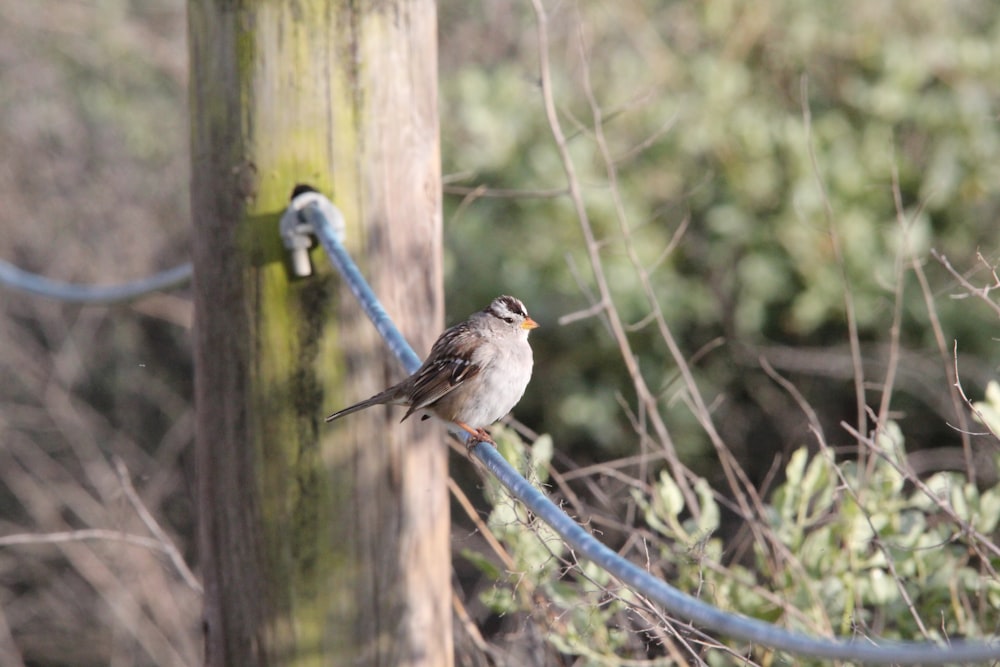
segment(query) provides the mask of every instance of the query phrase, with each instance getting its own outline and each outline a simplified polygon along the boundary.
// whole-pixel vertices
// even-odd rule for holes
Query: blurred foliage
[[[25,3],[9,1],[0,2],[0,195],[4,205],[0,211],[0,251],[5,259],[57,279],[96,282],[122,281],[182,262],[187,255],[189,160],[186,105],[187,63],[184,4],[175,0],[106,0],[97,4],[53,0]]]
[[[978,421],[986,426],[996,437],[1000,438],[1000,382],[992,381],[987,387],[984,401],[973,403],[977,412],[976,416]]]
[[[755,567],[710,568],[689,558],[693,544],[680,533],[664,534],[677,542],[660,550],[664,559],[678,568],[679,586],[688,591],[695,585],[710,593],[710,603],[768,620],[783,618],[791,627],[808,632],[817,627],[831,627],[838,635],[875,634],[885,638],[908,639],[922,636],[921,623],[931,639],[990,637],[1000,619],[1000,583],[994,575],[1000,559],[991,551],[955,538],[957,534],[995,536],[1000,510],[1000,485],[980,491],[961,474],[941,472],[925,480],[925,486],[915,487],[907,474],[902,434],[892,422],[878,440],[879,453],[867,471],[852,461],[834,463],[829,452],[810,458],[804,448],[794,451],[785,470],[785,482],[777,488],[768,507],[770,534],[787,552],[755,542]],[[713,537],[702,543],[702,556],[723,563],[725,550],[722,542]],[[647,508],[647,516],[661,513],[652,503]],[[788,609],[774,605],[775,595]],[[991,556],[984,563],[976,554]]]
[[[874,635],[891,640],[925,638],[942,642],[954,637],[989,638],[1000,621],[1000,583],[995,575],[1000,559],[996,554],[995,538],[1000,512],[1000,485],[981,490],[957,473],[936,473],[917,486],[907,466],[902,433],[894,422],[877,439],[875,456],[867,469],[852,461],[836,463],[828,450],[812,457],[802,447],[791,454],[782,483],[764,506],[757,531],[766,538],[754,541],[752,566],[732,561],[734,549],[716,534],[720,509],[703,479],[697,483],[701,515],[692,519],[672,476],[663,473],[648,494],[634,491],[643,519],[636,528],[646,544],[633,555],[680,590],[691,593],[719,608],[780,624],[805,634]],[[491,579],[504,582],[486,593],[486,602],[498,613],[522,611],[560,620],[549,624],[547,638],[560,653],[584,657],[584,664],[610,664],[636,656],[633,642],[643,617],[626,613],[629,607],[641,607],[641,592],[620,587],[587,562],[572,568],[573,559],[563,559],[565,548],[544,524],[534,522],[490,480],[486,490],[493,506],[488,523],[510,551],[514,566],[506,575],[491,570]],[[501,447],[507,459],[523,462],[539,485],[547,479],[539,455],[506,438]],[[786,655],[768,657],[767,647],[756,647],[749,653],[761,664],[824,664]],[[711,650],[701,656],[711,665],[733,664],[730,653]],[[664,650],[647,646],[638,655],[652,658]],[[748,655],[748,647],[735,644],[736,655]]]
[[[789,451],[795,447],[772,414],[796,409],[790,403],[764,404],[763,377],[743,351],[776,343],[821,348],[846,345],[845,291],[853,297],[862,342],[885,341],[892,321],[897,257],[925,262],[931,246],[971,269],[978,249],[996,264],[999,195],[1000,13],[990,0],[813,2],[710,0],[702,3],[658,2],[552,4],[549,25],[556,101],[576,164],[618,309],[626,322],[640,323],[649,312],[628,259],[594,136],[594,118],[583,81],[588,77],[614,160],[630,233],[648,267],[658,260],[685,218],[691,222],[677,248],[651,272],[660,306],[687,355],[722,335],[728,343],[700,361],[698,372],[706,396],[726,396],[717,417],[735,452],[758,451],[762,440]],[[518,415],[553,435],[562,450],[598,458],[633,451],[635,437],[614,398],[617,391],[633,402],[616,348],[597,319],[557,327],[558,316],[586,307],[593,283],[579,227],[567,198],[472,196],[457,186],[540,191],[566,185],[540,102],[534,18],[527,3],[499,2],[486,7],[447,2],[442,8],[442,153],[453,196],[446,198],[450,312],[453,320],[498,292],[517,293],[544,327],[533,336],[539,368]],[[926,266],[947,342],[957,339],[965,367],[989,369],[980,360],[996,359],[996,323],[985,309],[958,308],[947,297],[955,285],[934,263]],[[687,461],[703,449],[704,438],[680,401],[670,402],[676,367],[651,326],[629,334],[649,385],[662,390],[664,411]],[[911,271],[903,275],[902,345],[935,356],[929,312]],[[822,409],[832,422],[854,419],[852,384],[819,375]],[[943,416],[919,407],[920,396],[904,424],[933,438],[947,438]],[[892,189],[898,179],[904,223],[900,224]],[[838,261],[830,230],[838,237],[843,266]]]
[[[532,516],[521,503],[514,501],[494,477],[486,477],[484,492],[493,508],[487,520],[490,530],[509,550],[512,562],[504,572],[477,553],[466,551],[461,555],[482,571],[494,585],[480,593],[480,601],[494,614],[504,616],[524,612],[531,613],[533,622],[547,629],[545,639],[558,654],[586,657],[582,664],[609,665],[608,657],[625,646],[638,644],[620,618],[626,607],[620,599],[607,593],[612,577],[590,562],[578,562],[569,555],[563,541],[548,525]],[[494,433],[500,452],[535,486],[544,487],[549,480],[548,472],[553,452],[551,437],[541,435],[528,449],[514,432],[501,427]]]
[[[54,279],[97,284],[124,282],[187,261],[189,234],[186,16],[182,0],[105,0],[90,2],[0,0],[0,258]],[[111,458],[125,463],[148,509],[196,568],[189,451],[193,433],[189,303],[182,291],[111,308],[68,305],[4,289],[0,294],[0,501],[0,535],[93,529],[148,535],[124,496]],[[0,665],[192,665],[201,656],[201,595],[183,584],[159,553],[105,539],[58,545],[0,548]]]

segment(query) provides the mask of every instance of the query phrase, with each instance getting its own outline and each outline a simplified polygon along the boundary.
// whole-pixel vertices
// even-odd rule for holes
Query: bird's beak
[[[521,327],[526,330],[530,330],[539,327],[540,325],[530,317],[526,317],[526,319],[522,322]]]

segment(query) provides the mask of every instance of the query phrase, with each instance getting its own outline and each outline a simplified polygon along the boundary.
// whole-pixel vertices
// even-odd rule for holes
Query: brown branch
[[[532,0],[537,26],[536,34],[538,46],[541,92],[546,116],[553,139],[566,175],[570,197],[585,241],[586,249],[599,295],[598,302],[603,305],[606,320],[619,347],[621,356],[637,393],[638,400],[645,405],[661,446],[689,509],[695,517],[700,516],[700,508],[695,495],[688,481],[688,472],[678,457],[670,434],[656,407],[656,397],[649,389],[641,373],[622,321],[615,307],[610,287],[601,262],[599,246],[584,203],[581,187],[555,105],[550,71],[547,16],[541,0]]]
[[[155,539],[108,529],[80,529],[78,530],[43,533],[22,533],[0,536],[0,547],[48,544],[56,544],[73,542],[96,541],[121,542],[163,553],[167,553],[164,545]]]
[[[946,256],[940,253],[935,249],[931,249],[931,254],[959,283],[970,295],[981,299],[993,310],[1000,316],[1000,303],[995,302],[990,299],[989,295],[992,290],[1000,288],[1000,280],[995,267],[989,264],[981,254],[977,252],[977,257],[981,263],[989,269],[994,280],[993,285],[978,287],[974,285],[952,266]]]
[[[187,565],[176,546],[145,506],[132,484],[128,471],[122,459],[116,456],[114,460],[115,469],[124,493],[139,517],[161,546],[175,568],[188,586],[199,593],[205,592],[202,585]]]
[[[861,355],[856,313],[845,260],[832,206],[822,175],[812,138],[811,111],[808,98],[808,78],[804,74],[801,80],[802,113],[806,138],[806,145],[816,180],[824,206],[828,231],[835,258],[840,269],[844,287],[844,298],[852,360],[854,367],[854,381],[857,417],[857,432],[867,433],[867,416],[865,394],[865,378]],[[859,453],[865,451],[859,447]]]

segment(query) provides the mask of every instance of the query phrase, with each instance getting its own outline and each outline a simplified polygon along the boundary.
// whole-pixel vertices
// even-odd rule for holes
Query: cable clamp
[[[279,221],[279,231],[285,247],[290,253],[293,274],[297,277],[306,277],[312,275],[312,267],[308,251],[314,244],[317,225],[322,223],[313,216],[323,217],[338,241],[343,241],[345,227],[342,214],[330,200],[310,185],[296,185],[292,193],[290,203]]]

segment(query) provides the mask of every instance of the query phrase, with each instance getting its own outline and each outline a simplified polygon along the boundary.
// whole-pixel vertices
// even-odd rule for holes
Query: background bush
[[[622,246],[603,164],[597,155],[583,78],[588,75],[612,151],[630,227],[651,273],[664,315],[689,354],[721,336],[726,343],[696,364],[707,394],[725,397],[718,414],[728,444],[750,464],[764,448],[789,451],[800,433],[783,419],[791,405],[772,401],[767,380],[755,367],[758,352],[795,377],[810,398],[814,386],[823,392],[817,408],[832,425],[853,411],[844,292],[850,290],[867,359],[878,365],[892,320],[897,253],[924,263],[932,246],[972,270],[977,249],[996,262],[1000,169],[997,162],[1000,73],[996,44],[1000,13],[988,2],[803,3],[768,0],[752,7],[729,1],[698,3],[628,3],[611,8],[558,6],[551,17],[553,66],[560,113],[573,134],[570,141],[618,308],[626,322],[640,322],[649,314]],[[508,2],[488,17],[468,16],[466,7],[442,9],[442,132],[445,173],[455,174],[454,183],[534,191],[565,187],[542,113],[530,6]],[[448,199],[450,276],[461,276],[463,289],[449,291],[455,317],[500,289],[520,293],[545,322],[588,304],[583,292],[591,286],[579,228],[565,198],[472,198],[463,191]],[[596,321],[538,331],[540,371],[519,414],[544,424],[566,451],[599,457],[633,450],[628,426],[613,398],[623,385],[616,348]],[[897,400],[907,409],[901,424],[921,436],[914,448],[954,442],[939,408],[945,392],[926,305],[912,273],[905,273],[901,343],[912,367],[931,360],[902,380]],[[981,391],[993,373],[988,360],[997,360],[994,313],[949,299],[955,283],[932,261],[926,268],[947,342],[960,341],[962,377]],[[704,440],[681,406],[668,407],[675,368],[649,326],[632,335],[648,383],[663,390],[664,404],[687,456],[697,456]],[[676,250],[655,264],[684,220],[690,221]],[[897,179],[903,208],[898,212],[891,187]],[[830,230],[838,236],[843,263],[837,261]],[[793,359],[777,353],[787,344],[800,351]],[[811,134],[807,135],[804,108],[811,113]]]

